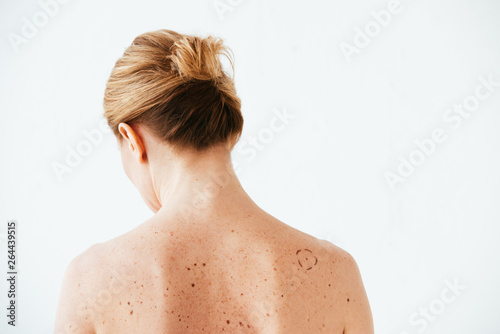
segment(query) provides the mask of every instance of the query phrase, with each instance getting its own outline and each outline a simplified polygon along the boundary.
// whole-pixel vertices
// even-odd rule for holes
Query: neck
[[[175,215],[180,214],[186,217],[200,216],[227,210],[231,203],[254,204],[242,187],[233,169],[229,151],[223,147],[217,147],[201,152],[184,153],[166,164],[160,164],[156,171],[152,170],[154,188],[158,202],[157,215]]]

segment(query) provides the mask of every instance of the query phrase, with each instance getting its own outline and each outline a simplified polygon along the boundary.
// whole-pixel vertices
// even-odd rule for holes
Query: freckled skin
[[[150,334],[181,333],[293,333],[373,334],[373,327],[369,305],[357,265],[348,253],[328,242],[316,239],[285,224],[266,213],[253,202],[241,186],[233,169],[227,143],[200,152],[188,151],[177,152],[139,125],[131,126],[121,123],[119,129],[123,139],[119,146],[125,171],[155,215],[132,230],[112,240],[92,246],[73,260],[67,268],[61,290],[55,328],[56,333],[104,334],[109,333],[146,333]]]
[[[81,275],[74,284],[80,284],[84,299],[98,295],[100,290],[113,290],[111,300],[96,312],[89,313],[87,323],[79,327],[88,329],[82,333],[217,333],[222,331],[233,333],[371,333],[367,331],[349,331],[349,322],[364,321],[359,310],[370,310],[355,262],[348,253],[328,242],[320,240],[289,227],[262,211],[249,210],[244,213],[216,221],[217,217],[207,217],[202,221],[187,223],[174,217],[167,221],[154,217],[127,233],[108,242],[95,245],[81,255],[81,266],[88,272],[85,281]],[[110,276],[121,272],[131,273],[124,281],[122,289],[110,289]]]

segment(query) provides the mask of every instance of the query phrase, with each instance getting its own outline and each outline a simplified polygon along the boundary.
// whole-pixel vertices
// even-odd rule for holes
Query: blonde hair
[[[216,144],[230,141],[233,147],[242,133],[243,121],[241,110],[241,102],[236,93],[233,78],[224,71],[219,57],[223,55],[228,59],[234,74],[233,61],[228,49],[220,38],[209,36],[205,38],[181,34],[168,30],[159,30],[139,35],[116,62],[106,86],[104,97],[104,115],[115,135],[119,138],[118,125],[123,122],[129,124],[138,123],[143,124],[157,136],[167,142],[180,147],[187,147],[201,150]]]

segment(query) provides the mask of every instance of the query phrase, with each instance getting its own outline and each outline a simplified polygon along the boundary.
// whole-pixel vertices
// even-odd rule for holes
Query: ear
[[[139,163],[143,163],[147,161],[147,156],[145,148],[144,143],[139,133],[126,123],[121,123],[118,125],[118,129],[123,141],[123,145],[126,145],[125,149],[129,149],[132,154],[139,162]]]

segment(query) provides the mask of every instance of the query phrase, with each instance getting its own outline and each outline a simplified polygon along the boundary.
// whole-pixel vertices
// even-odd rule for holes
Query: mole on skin
[[[303,251],[307,251],[307,252],[311,253],[311,256],[313,256],[315,260],[313,265],[310,265],[310,266],[306,268],[306,270],[310,270],[311,269],[317,264],[318,260],[316,256],[312,255],[312,253],[309,249],[300,249],[296,251],[296,254],[298,258],[298,262],[301,268],[303,265],[300,259],[299,254],[299,253]],[[305,257],[305,261],[309,261],[309,258],[307,257]]]

